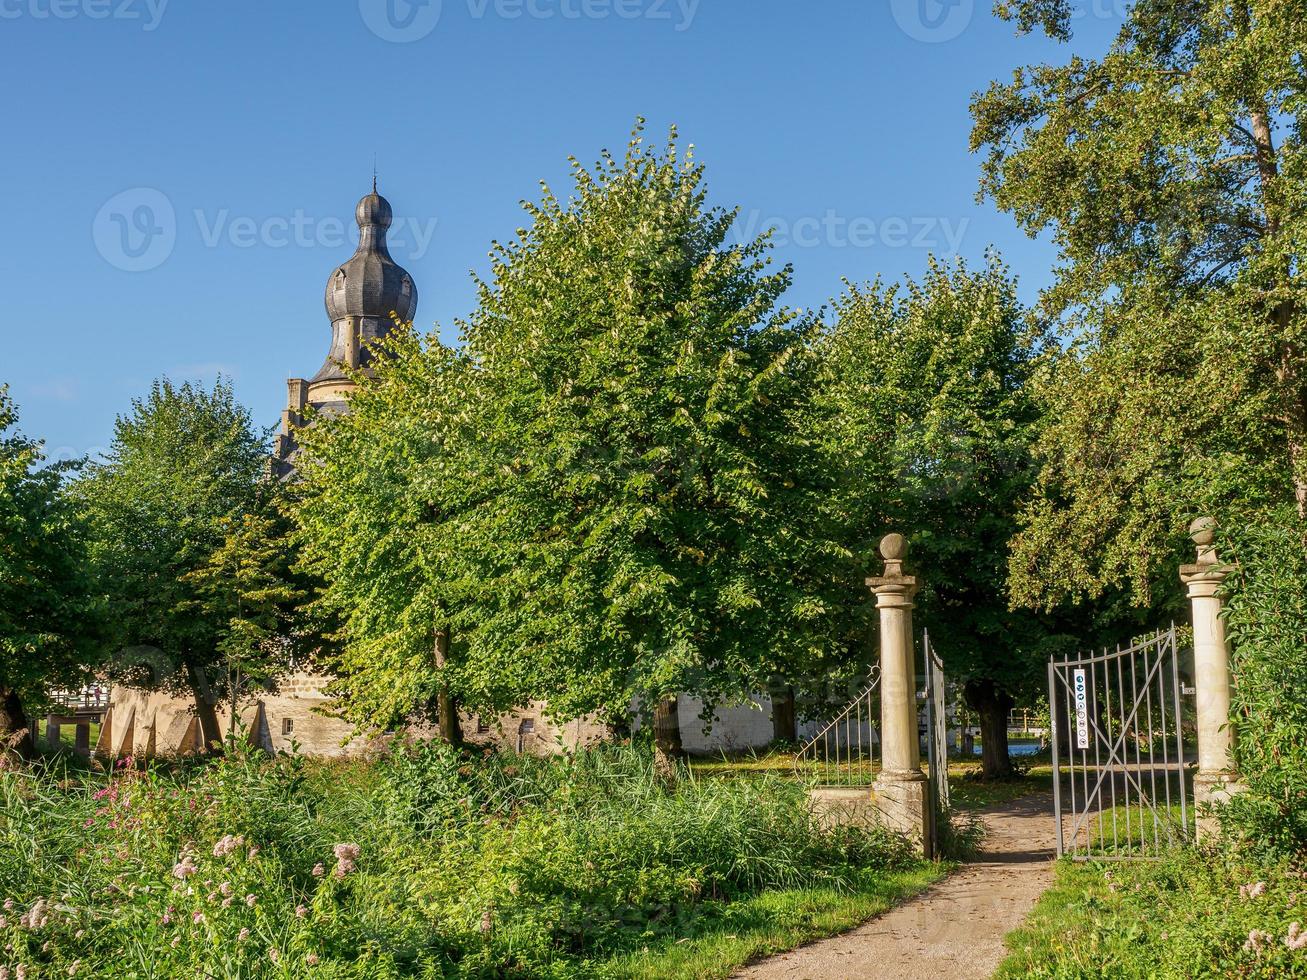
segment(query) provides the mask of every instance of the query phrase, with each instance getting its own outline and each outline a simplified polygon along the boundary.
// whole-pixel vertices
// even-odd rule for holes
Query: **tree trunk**
[[[684,756],[679,723],[678,701],[676,695],[662,700],[655,707],[653,719],[654,739],[654,759],[655,771],[664,782],[671,783],[677,779],[677,764]]]
[[[457,748],[463,744],[463,740],[456,702],[450,693],[448,684],[442,681],[438,686],[437,697],[437,718],[442,740]],[[447,661],[449,645],[449,635],[447,630],[438,630],[435,639],[435,662],[438,669],[443,669]]]
[[[968,681],[964,690],[969,705],[978,713],[982,742],[982,779],[999,779],[1010,778],[1014,773],[1008,752],[1007,721],[1014,702],[1011,696],[997,688],[992,680]]]
[[[187,665],[195,707],[196,715],[200,725],[204,752],[220,751],[223,744],[223,738],[216,712],[215,704],[208,682],[199,668],[192,664]],[[235,711],[234,704],[231,711]]]
[[[28,725],[25,711],[17,692],[8,689],[0,688],[0,758],[12,751],[25,760],[35,757],[35,743]]]
[[[785,686],[772,694],[773,743],[793,743],[797,741],[795,694],[792,686]]]

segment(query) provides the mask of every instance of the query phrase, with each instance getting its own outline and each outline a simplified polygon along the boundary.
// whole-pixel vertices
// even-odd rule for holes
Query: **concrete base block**
[[[927,778],[921,771],[881,772],[873,787],[876,805],[881,815],[881,823],[889,829],[907,836],[919,845],[923,856],[929,859],[933,857],[934,815],[930,802]]]
[[[1211,807],[1218,807],[1226,803],[1234,796],[1246,791],[1247,787],[1236,774],[1228,772],[1199,772],[1194,779],[1194,799],[1196,814],[1196,837],[1199,842],[1216,839],[1220,833],[1220,822],[1211,812]]]
[[[810,791],[810,803],[814,814],[821,825],[827,828],[846,825],[871,827],[881,823],[880,816],[871,787],[817,787]]]

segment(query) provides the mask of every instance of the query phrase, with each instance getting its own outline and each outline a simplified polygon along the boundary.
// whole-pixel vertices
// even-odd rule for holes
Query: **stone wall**
[[[260,691],[241,706],[239,718],[254,744],[269,751],[289,752],[296,746],[301,754],[319,758],[357,757],[379,749],[384,741],[353,737],[351,724],[331,715],[333,700],[324,693],[331,677],[300,672],[284,679],[275,692]],[[106,756],[177,756],[199,752],[202,740],[192,701],[185,698],[115,686],[111,694],[111,706],[103,722],[96,753]],[[544,755],[592,745],[611,737],[609,727],[592,717],[562,723],[547,717],[544,702],[532,702],[528,707],[490,718],[468,713],[460,715],[465,739],[473,745]],[[772,740],[771,698],[763,694],[744,704],[719,707],[713,714],[710,731],[704,732],[703,700],[686,695],[679,698],[679,715],[683,745],[687,753],[700,755],[739,752],[765,748]],[[409,730],[406,735],[421,737],[435,735],[435,730]],[[218,711],[222,732],[228,731],[229,713]],[[811,734],[812,725],[800,725],[800,735]]]

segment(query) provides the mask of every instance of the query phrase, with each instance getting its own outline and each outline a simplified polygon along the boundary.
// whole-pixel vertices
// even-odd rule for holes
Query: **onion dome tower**
[[[375,177],[372,192],[360,200],[354,212],[359,229],[359,245],[351,258],[332,272],[326,285],[325,308],[332,327],[331,343],[324,366],[310,379],[293,378],[288,380],[288,400],[276,446],[274,472],[282,477],[293,471],[294,428],[302,424],[306,407],[311,406],[320,411],[345,411],[347,394],[357,386],[352,376],[358,369],[366,373],[374,356],[370,343],[386,336],[393,327],[392,313],[405,323],[414,320],[417,303],[417,291],[410,274],[394,261],[387,248],[387,233],[394,217],[390,203],[377,192]]]

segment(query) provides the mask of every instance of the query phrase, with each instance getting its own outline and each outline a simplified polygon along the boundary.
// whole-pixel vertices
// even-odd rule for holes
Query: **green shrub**
[[[1291,507],[1254,521],[1230,522],[1237,530],[1225,534],[1223,556],[1234,559],[1234,570],[1227,582],[1229,632],[1233,650],[1233,718],[1237,763],[1251,791],[1229,805],[1222,820],[1233,837],[1269,856],[1307,852],[1307,680],[1307,528]]]
[[[698,781],[688,775],[673,792],[662,788],[646,756],[631,749],[609,749],[550,759],[471,755],[424,744],[379,762],[332,765],[234,752],[208,765],[102,773],[70,771],[58,761],[0,773],[0,900],[10,906],[0,913],[0,967],[25,966],[30,975],[300,976],[351,977],[424,976],[566,977],[601,975],[604,961],[670,937],[691,935],[744,900],[773,889],[855,889],[873,875],[913,864],[902,841],[884,833],[820,827],[811,817],[802,787],[780,779]]]

